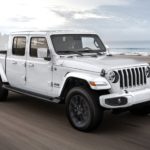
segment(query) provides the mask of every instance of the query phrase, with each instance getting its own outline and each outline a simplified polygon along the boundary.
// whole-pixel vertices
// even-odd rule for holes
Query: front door
[[[41,94],[46,96],[50,96],[52,94],[50,94],[52,89],[51,86],[52,76],[51,65],[52,67],[52,62],[44,59],[45,58],[38,58],[38,51],[37,53],[38,48],[47,48],[48,50],[48,46],[47,41],[45,37],[30,37],[30,44],[27,60],[26,67],[27,71],[26,82],[27,89],[35,93]]]

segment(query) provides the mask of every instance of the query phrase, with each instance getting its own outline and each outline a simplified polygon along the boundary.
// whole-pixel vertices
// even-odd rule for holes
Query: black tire
[[[150,112],[150,106],[148,103],[147,105],[141,106],[139,106],[131,108],[130,112],[135,115],[137,115],[144,116],[149,114]]]
[[[77,129],[85,132],[90,131],[98,127],[101,122],[102,122],[103,114],[103,110],[100,106],[98,102],[98,95],[97,97],[95,92],[94,94],[90,89],[82,87],[73,87],[68,93],[66,97],[66,110],[67,116],[72,126]]]
[[[8,96],[8,90],[5,89],[1,86],[3,85],[1,79],[0,82],[0,101],[6,101]]]

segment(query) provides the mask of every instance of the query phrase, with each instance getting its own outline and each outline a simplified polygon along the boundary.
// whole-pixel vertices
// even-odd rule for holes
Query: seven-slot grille
[[[118,71],[120,83],[120,88],[130,88],[139,86],[144,85],[147,83],[146,72],[146,67],[137,67],[133,68],[130,68],[119,70]]]

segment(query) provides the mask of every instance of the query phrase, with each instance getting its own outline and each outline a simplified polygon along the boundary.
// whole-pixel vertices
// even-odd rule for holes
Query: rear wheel
[[[101,107],[99,106],[98,101],[98,97],[93,95],[95,94],[93,93],[92,92],[92,91],[86,88],[78,87],[74,87],[76,88],[71,89],[67,95],[66,100],[66,110],[68,118],[72,126],[77,129],[81,131],[89,131],[96,128],[101,123],[103,115],[103,111]]]
[[[6,100],[8,96],[8,90],[5,89],[1,86],[3,85],[1,79],[0,81],[0,101],[6,101]]]

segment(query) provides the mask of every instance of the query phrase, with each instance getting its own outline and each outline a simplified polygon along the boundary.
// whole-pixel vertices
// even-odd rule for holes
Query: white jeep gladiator
[[[1,51],[0,58],[0,100],[2,101],[6,100],[9,91],[17,92],[45,100],[50,102],[59,103],[65,103],[67,116],[72,126],[81,131],[88,131],[94,129],[101,123],[103,116],[103,112],[106,110],[112,110],[116,112],[118,111],[129,110],[134,113],[141,114],[149,114],[150,105],[149,107],[150,99],[150,66],[148,63],[123,57],[118,57],[114,55],[110,55],[103,43],[97,34],[93,32],[69,31],[41,31],[37,32],[22,32],[12,33],[9,38],[8,51]]]

